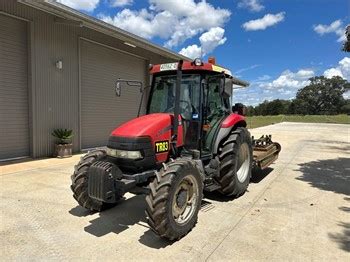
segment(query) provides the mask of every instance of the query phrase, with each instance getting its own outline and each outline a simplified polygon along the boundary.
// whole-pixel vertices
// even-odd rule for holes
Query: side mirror
[[[143,92],[143,85],[141,81],[134,80],[130,80],[120,79],[120,78],[116,80],[115,86],[115,90],[116,96],[120,97],[121,95],[121,89],[122,83],[123,83],[128,86],[134,87],[138,87],[139,88],[141,93]]]
[[[233,106],[232,107],[232,112],[240,115],[245,116],[247,113],[247,107],[241,103],[237,103]]]
[[[233,80],[230,78],[225,78],[224,86],[223,95],[228,98],[232,96],[233,84]]]

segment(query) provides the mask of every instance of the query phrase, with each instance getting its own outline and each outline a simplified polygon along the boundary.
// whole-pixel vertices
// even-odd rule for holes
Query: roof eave
[[[60,17],[77,21],[82,22],[83,26],[119,39],[150,51],[175,60],[180,60],[191,61],[191,59],[187,57],[160,46],[152,43],[138,36],[114,26],[103,21],[90,16],[64,5],[52,0],[37,1],[23,0],[18,0],[18,2],[28,5],[32,7],[52,14]]]

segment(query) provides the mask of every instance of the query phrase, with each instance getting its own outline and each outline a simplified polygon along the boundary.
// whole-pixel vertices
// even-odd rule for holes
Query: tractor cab
[[[231,100],[233,84],[246,87],[250,84],[246,82],[235,78],[231,75],[230,71],[222,67],[215,65],[215,59],[209,59],[209,63],[205,63],[200,59],[196,59],[191,62],[181,62],[164,64],[151,66],[151,73],[153,77],[147,109],[147,114],[160,113],[168,113],[181,116],[183,131],[183,149],[182,153],[192,153],[198,151],[202,157],[208,157],[212,155],[213,144],[215,136],[223,120],[232,113]],[[176,93],[179,92],[178,101],[178,108],[176,108]],[[179,90],[177,90],[177,83],[179,82]]]

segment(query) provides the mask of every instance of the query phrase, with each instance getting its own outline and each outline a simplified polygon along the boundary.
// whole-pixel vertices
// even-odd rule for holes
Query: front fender
[[[245,122],[245,117],[241,115],[232,113],[221,123],[220,131],[217,134],[214,145],[213,149],[213,153],[216,154],[218,151],[219,145],[222,140],[229,135],[232,129],[238,127],[238,126],[242,127],[246,127],[247,125],[246,120]]]

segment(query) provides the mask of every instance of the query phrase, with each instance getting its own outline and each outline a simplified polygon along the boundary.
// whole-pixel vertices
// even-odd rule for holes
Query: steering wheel
[[[184,100],[180,100],[180,112],[182,116],[185,120],[188,120],[192,118],[192,110],[195,109],[192,104],[188,101]],[[166,109],[165,112],[173,112],[175,108],[175,106],[173,106]],[[184,106],[182,106],[181,103],[184,104],[186,105]]]

